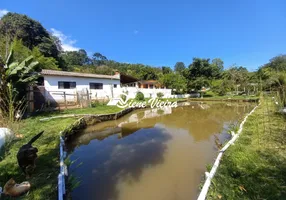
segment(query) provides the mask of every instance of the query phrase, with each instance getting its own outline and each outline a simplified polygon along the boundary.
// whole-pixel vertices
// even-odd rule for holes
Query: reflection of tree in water
[[[156,114],[163,115],[165,111],[162,109],[158,109],[157,112],[158,113]]]
[[[74,169],[76,175],[81,176],[83,183],[73,191],[73,199],[116,199],[117,195],[116,188],[116,181],[125,177],[131,178],[135,181],[139,179],[140,175],[145,167],[155,165],[163,162],[163,156],[166,147],[164,143],[172,137],[168,134],[164,133],[164,129],[154,128],[151,129],[142,129],[127,137],[120,139],[118,139],[116,135],[109,137],[100,142],[95,140],[88,145],[75,150],[71,158],[73,160],[79,157],[79,162],[83,162],[83,165],[78,168]]]
[[[145,115],[144,111],[139,112],[137,114],[138,120],[143,119]]]

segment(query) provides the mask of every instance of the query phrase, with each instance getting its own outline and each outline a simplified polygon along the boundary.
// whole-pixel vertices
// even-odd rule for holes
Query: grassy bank
[[[202,98],[191,98],[188,100],[195,101],[258,101],[259,97],[255,96],[205,96]]]
[[[118,112],[122,110],[116,106],[108,106],[102,104],[92,108],[74,109],[41,113],[17,123],[12,126],[13,131],[17,134],[22,134],[23,138],[13,140],[12,142],[6,144],[0,153],[0,186],[3,187],[8,180],[13,177],[17,184],[27,180],[18,166],[16,156],[18,151],[21,146],[29,141],[34,135],[43,130],[45,131],[44,133],[33,145],[39,149],[38,158],[36,162],[37,166],[31,178],[28,180],[32,186],[29,193],[17,199],[42,200],[53,200],[57,199],[57,176],[59,172],[59,133],[75,121],[77,118],[61,118],[44,121],[40,121],[42,118],[68,114],[109,114]],[[6,198],[2,195],[2,199],[9,199],[11,198]],[[172,99],[174,102],[176,99]]]
[[[282,199],[286,199],[286,120],[281,114],[277,113],[277,109],[273,101],[269,98],[261,99],[261,104],[253,114],[248,119],[244,126],[242,134],[236,142],[235,145],[230,147],[223,156],[222,161],[214,178],[208,194],[208,199]]]
[[[23,138],[14,140],[12,143],[7,143],[4,150],[1,151],[0,158],[0,186],[3,187],[6,182],[11,178],[14,178],[17,183],[19,183],[26,180],[26,179],[19,167],[17,163],[16,155],[20,147],[27,142],[36,134],[42,130],[46,131],[33,145],[39,149],[38,158],[36,162],[37,166],[33,175],[28,181],[31,183],[32,187],[29,193],[19,198],[20,199],[46,200],[50,199],[53,200],[57,199],[57,176],[59,172],[59,133],[76,120],[75,118],[67,118],[55,119],[42,122],[38,120],[47,116],[54,116],[60,114],[105,114],[117,112],[122,110],[116,107],[102,105],[94,108],[75,109],[58,112],[43,113],[37,116],[31,117],[13,125],[13,129],[15,133],[24,135]],[[3,195],[1,199],[6,199]]]
[[[109,106],[105,105],[101,104],[103,105],[97,105],[96,107],[80,108],[75,108],[64,110],[60,110],[45,112],[37,113],[33,114],[36,116],[47,117],[51,117],[59,115],[74,114],[98,114],[115,113],[120,111],[123,109],[116,107],[118,106]]]
[[[59,115],[74,114],[100,114],[115,113],[119,112],[124,109],[114,106],[107,106],[107,105],[103,103],[99,103],[98,105],[95,105],[95,107],[87,108],[76,108],[64,110],[59,110],[55,111],[47,112],[36,114],[38,116],[47,117],[51,117]],[[162,101],[169,101],[167,102],[183,101],[187,99],[179,98],[181,99],[169,98],[161,99],[159,100]],[[144,101],[148,103],[145,105],[149,105],[151,104],[147,102],[151,99],[149,98],[145,98]],[[128,101],[130,102],[129,103],[132,101],[133,102],[144,102],[142,101],[138,101],[134,99],[132,99]]]

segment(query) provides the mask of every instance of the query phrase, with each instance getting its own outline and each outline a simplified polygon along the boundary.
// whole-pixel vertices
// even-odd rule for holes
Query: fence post
[[[28,110],[31,114],[34,110],[34,100],[33,96],[34,98],[33,92],[33,88],[34,87],[30,86],[28,88],[27,101],[28,99]]]
[[[87,99],[88,107],[91,107],[90,97],[88,89],[86,87]]]
[[[76,106],[78,103],[77,92],[75,88],[74,93],[74,102]]]
[[[67,105],[66,96],[66,92],[63,92],[64,98],[65,107],[67,110]]]

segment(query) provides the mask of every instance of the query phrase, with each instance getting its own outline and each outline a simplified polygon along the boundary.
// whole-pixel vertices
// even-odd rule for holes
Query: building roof
[[[138,81],[138,79],[129,75],[123,74],[120,75],[120,80],[122,84],[124,84],[136,82]]]
[[[140,80],[139,83],[144,84],[154,84],[158,83],[158,80]]]
[[[59,76],[77,77],[79,77],[93,78],[110,79],[120,79],[120,76],[116,75],[109,75],[95,74],[87,73],[71,72],[63,71],[51,70],[43,69],[41,72],[42,75]]]

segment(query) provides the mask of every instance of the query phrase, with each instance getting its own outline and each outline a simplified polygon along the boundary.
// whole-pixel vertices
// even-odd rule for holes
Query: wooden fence
[[[90,107],[91,103],[91,96],[90,98],[91,93],[86,89],[72,93],[71,93],[64,91],[46,91],[44,87],[42,86],[39,86],[35,87],[29,87],[26,95],[28,103],[28,112],[30,113],[38,111],[50,110],[59,109],[64,109],[80,107],[81,108]],[[56,99],[53,98],[56,97]]]

